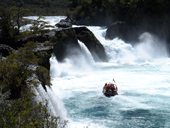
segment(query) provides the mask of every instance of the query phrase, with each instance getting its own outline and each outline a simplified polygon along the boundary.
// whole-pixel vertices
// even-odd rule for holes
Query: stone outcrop
[[[42,42],[40,43],[47,41],[49,41],[49,37],[46,33],[46,35],[34,34],[32,35],[30,35],[20,39],[16,42],[17,46],[21,47],[22,46],[28,42],[31,42],[29,41],[34,42]]]
[[[70,17],[68,17],[65,19],[60,20],[60,22],[55,25],[56,27],[61,28],[68,28],[72,27],[72,21]]]
[[[138,40],[139,35],[142,33],[137,27],[138,26],[132,26],[126,23],[121,21],[118,21],[113,23],[107,28],[106,33],[105,39],[106,37],[106,39],[110,39],[119,38],[127,42],[134,43],[132,42],[137,42]]]
[[[4,44],[0,44],[0,56],[5,57],[9,55],[9,54],[13,52],[11,51],[14,51],[14,49],[9,46]]]
[[[75,30],[77,37],[77,39],[83,42],[89,50],[91,53],[95,61],[107,61],[107,58],[104,47],[103,46],[99,41],[90,30],[86,27],[77,27],[73,29]]]
[[[73,28],[69,28],[67,29],[63,29],[59,31],[56,31],[55,37],[54,37],[53,41],[54,45],[55,43],[53,51],[58,61],[63,61],[64,58],[70,54],[71,51],[72,53],[73,49],[75,49],[80,50],[80,46],[79,46],[75,31]]]
[[[78,40],[82,41],[84,43],[91,53],[95,61],[107,61],[107,58],[104,47],[102,45],[99,41],[89,29],[85,27],[76,27],[74,28],[70,28],[64,29],[57,31],[56,32],[55,36],[53,42],[54,40],[55,45],[54,46],[54,51],[53,51],[56,57],[59,61],[62,61],[65,57],[71,53],[72,54],[79,54],[81,51],[81,49],[79,45]],[[75,49],[77,50],[74,50]]]
[[[34,51],[36,56],[40,59],[39,60],[38,64],[43,66],[47,68],[49,70],[50,70],[50,66],[49,57],[50,59],[52,52],[53,54],[53,44],[52,44],[48,42],[49,43],[37,43],[36,48]]]
[[[161,22],[157,22],[152,19],[148,19],[144,21],[146,22],[135,24],[133,24],[125,22],[120,22],[122,21],[112,23],[107,29],[105,38],[108,39],[112,40],[112,39],[117,37],[123,40],[128,43],[131,43],[132,45],[137,43],[141,40],[139,38],[142,33],[147,32],[148,32],[155,36],[159,39],[164,42],[166,42],[166,45],[169,56],[170,54],[170,30],[168,29],[170,26],[169,24],[168,26],[168,22],[167,20],[164,24]]]

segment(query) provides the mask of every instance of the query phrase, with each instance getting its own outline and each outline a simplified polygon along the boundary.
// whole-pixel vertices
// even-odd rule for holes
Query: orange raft
[[[117,87],[115,83],[105,83],[104,87],[103,88],[103,93],[106,97],[110,97],[113,96],[118,95],[118,91]]]

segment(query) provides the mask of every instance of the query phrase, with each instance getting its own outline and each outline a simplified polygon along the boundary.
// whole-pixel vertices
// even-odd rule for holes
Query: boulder
[[[74,29],[76,33],[78,40],[82,41],[84,43],[91,53],[95,61],[107,61],[107,58],[105,50],[103,46],[99,41],[90,30],[86,27],[75,27]]]
[[[61,21],[55,25],[56,27],[61,28],[67,28],[72,27],[72,22],[71,18],[67,17],[66,19],[59,20]]]
[[[32,41],[33,42],[42,42],[40,43],[47,41],[49,41],[49,36],[44,34],[45,35],[36,34],[32,34],[34,35],[30,35],[20,39],[16,42],[18,45],[19,46],[21,46],[27,43],[28,42]]]
[[[106,34],[105,38],[108,39],[112,39],[116,38],[116,37],[121,39],[127,42],[131,42],[132,43],[138,41],[138,38],[141,33],[140,33],[135,25],[131,25],[121,21],[118,21],[113,23],[107,28],[106,33]]]
[[[54,49],[54,53],[58,61],[63,61],[64,58],[71,53],[72,54],[79,54],[81,51],[81,49],[79,45],[78,40],[82,41],[84,43],[91,53],[95,61],[107,61],[107,58],[104,47],[102,45],[97,39],[94,35],[88,28],[84,27],[74,27],[76,28],[72,28],[62,29],[58,31],[56,31],[56,35],[54,40],[55,44]],[[76,53],[73,53],[74,52]]]
[[[53,38],[53,42],[55,43],[53,51],[58,61],[63,61],[64,58],[70,54],[70,52],[73,52],[74,50],[75,49],[80,50],[80,46],[79,46],[76,34],[74,29],[73,28],[69,28],[67,29],[63,29],[59,31],[56,31],[55,37]]]
[[[4,44],[0,44],[0,56],[6,57],[7,56],[11,53],[12,53],[13,50],[14,52],[14,49],[9,46]]]
[[[50,70],[50,64],[49,60],[53,51],[53,46],[54,44],[47,42],[45,43],[36,43],[36,49],[34,51],[35,55],[39,58],[38,64],[42,66],[48,68],[46,69]]]

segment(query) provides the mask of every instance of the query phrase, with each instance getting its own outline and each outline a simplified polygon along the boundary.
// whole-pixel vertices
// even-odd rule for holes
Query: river
[[[133,46],[120,39],[116,38],[112,40],[106,40],[104,36],[107,28],[96,26],[86,26],[90,29],[105,48],[109,61],[107,62],[95,62],[89,51],[83,43],[78,41],[84,52],[83,54],[70,55],[61,63],[56,60],[54,56],[50,57],[51,70],[50,68],[52,83],[52,85],[50,97],[59,104],[58,110],[68,121],[68,127],[71,128],[170,128],[170,78],[169,80],[170,72],[170,59],[167,54],[166,47],[163,42],[149,33],[143,33],[140,37],[140,42]],[[102,88],[106,82],[111,82],[114,77],[118,87],[118,95],[108,98],[102,94]],[[52,105],[55,109],[55,104]]]

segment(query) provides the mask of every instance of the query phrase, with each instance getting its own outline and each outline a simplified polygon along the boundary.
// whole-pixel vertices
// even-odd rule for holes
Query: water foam
[[[131,65],[136,64],[134,65],[139,64],[143,63],[143,64],[152,62],[153,60],[161,58],[167,58],[168,56],[165,44],[166,43],[162,41],[156,37],[147,32],[143,33],[139,38],[140,41],[134,46],[131,45],[118,38],[116,38],[112,40],[106,40],[105,38],[106,28],[96,27],[89,26],[88,28],[93,32],[96,37],[104,46],[108,56],[110,60],[110,62],[116,63],[120,65],[121,64],[129,64]]]
[[[58,104],[64,104],[61,108],[61,111],[64,111],[63,108],[68,110],[66,115],[69,120],[69,128],[83,128],[87,127],[92,128],[96,127],[103,128],[108,128],[112,126],[123,128],[127,126],[133,128],[136,122],[140,123],[141,127],[145,127],[146,120],[153,127],[155,122],[162,123],[159,119],[163,119],[160,112],[169,112],[169,92],[170,84],[169,77],[170,73],[169,70],[170,64],[163,47],[160,49],[159,41],[155,41],[152,35],[144,34],[139,45],[133,46],[117,38],[112,40],[105,40],[104,36],[106,29],[99,27],[88,27],[96,36],[105,47],[107,54],[110,58],[109,62],[105,63],[97,63],[92,60],[92,57],[87,48],[79,41],[79,43],[84,53],[77,56],[71,56],[66,58],[62,63],[58,62],[54,56],[50,58],[52,85],[52,92],[49,97],[56,101],[61,100]],[[118,85],[118,91],[119,95],[111,98],[107,98],[102,95],[102,89],[105,82],[112,81],[113,77]],[[168,128],[168,120],[163,120]],[[153,46],[155,42],[159,42],[157,46]],[[55,107],[57,104],[51,104]],[[156,52],[157,50],[162,52]]]

